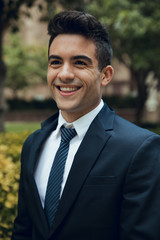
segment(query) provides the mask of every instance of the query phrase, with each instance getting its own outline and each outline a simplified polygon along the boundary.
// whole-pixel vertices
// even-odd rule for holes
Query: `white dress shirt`
[[[66,161],[61,189],[61,194],[62,194],[68,175],[70,170],[76,153],[88,129],[93,120],[100,111],[104,104],[102,99],[100,103],[95,109],[94,109],[88,113],[77,120],[71,123],[67,123],[62,116],[61,111],[60,111],[58,120],[58,124],[56,130],[52,132],[45,142],[42,149],[34,175],[37,186],[41,201],[43,208],[44,206],[45,197],[47,186],[48,180],[50,172],[53,162],[54,158],[60,144],[60,140],[61,138],[60,133],[60,129],[63,125],[66,127],[72,127],[76,129],[77,134],[70,142],[70,144],[68,154]]]

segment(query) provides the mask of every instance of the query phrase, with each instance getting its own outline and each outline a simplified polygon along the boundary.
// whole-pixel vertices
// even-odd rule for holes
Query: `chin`
[[[60,110],[65,111],[72,111],[70,112],[75,111],[73,110],[77,108],[76,107],[73,103],[72,105],[72,102],[64,101],[66,102],[57,102],[57,105]]]

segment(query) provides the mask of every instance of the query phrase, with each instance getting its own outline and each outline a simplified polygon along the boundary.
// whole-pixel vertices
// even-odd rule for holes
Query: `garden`
[[[16,215],[17,206],[18,192],[19,185],[20,163],[20,155],[23,142],[32,131],[39,127],[39,125],[35,123],[11,123],[6,124],[6,133],[1,133],[0,136],[0,239],[9,240],[12,232],[13,224],[14,219]],[[24,129],[28,129],[27,131]]]

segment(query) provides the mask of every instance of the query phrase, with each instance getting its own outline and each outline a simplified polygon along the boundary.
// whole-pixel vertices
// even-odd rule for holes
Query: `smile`
[[[80,88],[76,87],[59,87],[60,92],[61,91],[68,92],[76,91]]]
[[[61,95],[65,97],[67,97],[68,95],[68,97],[73,95],[82,87],[78,86],[56,86],[56,87]]]
[[[82,87],[78,86],[58,86],[57,84],[56,88],[61,92],[73,92],[77,91]]]

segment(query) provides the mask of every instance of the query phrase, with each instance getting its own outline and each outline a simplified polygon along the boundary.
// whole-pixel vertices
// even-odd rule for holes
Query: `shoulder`
[[[115,114],[114,125],[114,129],[116,132],[120,132],[133,137],[147,136],[151,136],[152,135],[157,136],[155,135],[159,136],[159,135],[153,132],[139,126],[138,126],[135,124],[127,120],[126,120],[119,116]]]
[[[160,136],[144,128],[140,127],[133,123],[119,116],[115,113],[115,111],[105,104],[103,109],[102,110],[99,114],[98,118],[94,120],[96,121],[98,120],[105,130],[110,130],[114,135],[114,136],[125,139],[126,138],[131,138],[135,139],[143,137],[141,138],[143,138],[151,136],[158,136],[158,137]]]
[[[144,128],[142,128],[120,117],[116,115],[115,114],[113,133],[114,139],[117,144],[119,144],[125,148],[134,149],[134,151],[138,150],[140,148],[144,148],[147,150],[149,150],[151,148],[155,149],[155,147],[158,151],[160,144],[160,136],[157,134]]]
[[[33,146],[32,147],[39,144],[40,140],[46,139],[49,134],[53,131],[54,131],[57,125],[58,119],[58,113],[57,113],[53,115],[47,119],[43,122],[41,124],[41,128],[37,130],[30,134],[24,142],[22,151],[23,150],[25,149],[26,151],[29,147]]]

